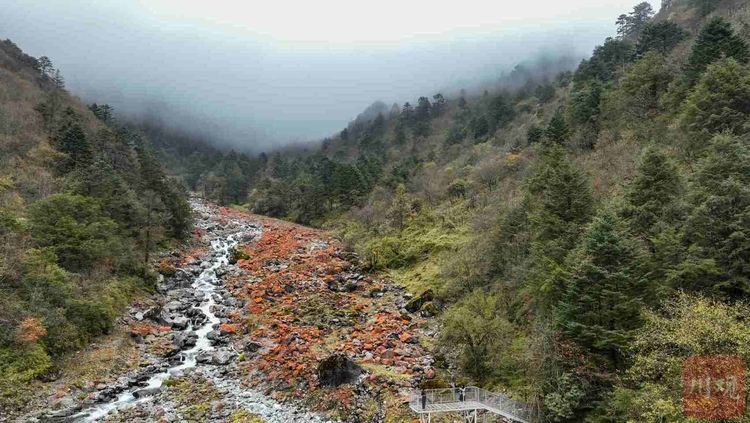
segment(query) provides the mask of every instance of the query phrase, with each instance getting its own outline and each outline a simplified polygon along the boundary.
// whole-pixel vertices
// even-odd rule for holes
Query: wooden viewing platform
[[[453,412],[462,414],[468,422],[477,422],[479,417],[479,411],[486,411],[520,423],[528,423],[532,421],[531,412],[527,405],[511,399],[502,394],[491,392],[472,386],[465,388],[464,398],[461,398],[460,388],[435,389],[425,390],[424,407],[422,391],[413,391],[409,397],[409,403],[411,410],[420,415],[420,421],[431,423],[433,414]]]

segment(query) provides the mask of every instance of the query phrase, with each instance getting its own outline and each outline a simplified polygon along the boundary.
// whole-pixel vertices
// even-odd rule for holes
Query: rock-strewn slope
[[[107,409],[102,420],[129,422],[165,421],[304,422],[321,421],[326,418],[354,422],[409,421],[410,417],[398,394],[400,390],[414,386],[418,380],[435,377],[431,359],[419,341],[427,321],[405,310],[409,297],[402,290],[362,273],[355,254],[343,252],[339,243],[322,232],[284,222],[194,202],[197,223],[192,244],[162,257],[157,265],[161,276],[155,295],[134,305],[128,316],[121,318],[119,334],[105,341],[129,353],[130,366],[114,369],[98,368],[93,382],[91,374],[62,373],[57,380],[41,387],[36,409],[20,421],[82,421],[104,413],[93,411]],[[101,354],[101,346],[94,346],[82,356]]]

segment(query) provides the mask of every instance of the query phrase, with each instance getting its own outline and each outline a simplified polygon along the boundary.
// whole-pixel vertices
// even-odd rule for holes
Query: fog
[[[47,0],[15,1],[6,1],[0,16],[0,37],[11,39],[32,56],[48,56],[65,77],[69,90],[87,102],[110,103],[120,115],[153,117],[187,131],[197,132],[221,143],[258,152],[277,144],[321,138],[339,130],[375,100],[402,104],[421,96],[472,88],[492,82],[519,62],[543,55],[583,57],[606,37],[614,34],[615,17],[632,9],[634,2],[598,0],[516,2],[484,1],[439,2],[423,0],[363,2],[341,1],[292,2],[156,0]]]

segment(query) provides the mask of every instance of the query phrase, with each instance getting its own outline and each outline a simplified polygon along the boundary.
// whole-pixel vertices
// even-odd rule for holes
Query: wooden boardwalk
[[[410,409],[420,415],[420,421],[431,423],[432,415],[438,413],[458,413],[463,415],[467,422],[477,422],[479,418],[479,411],[486,411],[520,423],[528,423],[532,421],[532,414],[527,405],[511,399],[502,394],[490,392],[476,387],[466,387],[462,394],[460,389],[455,388],[431,390],[421,391],[412,392],[409,399]]]

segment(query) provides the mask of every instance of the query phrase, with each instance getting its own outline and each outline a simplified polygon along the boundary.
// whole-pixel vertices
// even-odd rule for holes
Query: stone
[[[176,347],[180,349],[185,349],[189,347],[195,346],[197,342],[197,335],[192,332],[187,333],[185,332],[178,332],[174,334],[173,342]]]
[[[135,398],[143,398],[156,395],[156,394],[160,392],[161,388],[162,387],[156,387],[154,388],[149,388],[138,390],[132,393]]]
[[[254,353],[258,351],[262,348],[262,345],[256,342],[251,341],[247,341],[244,346],[244,350],[249,353]]]
[[[336,387],[346,383],[354,383],[360,375],[364,372],[362,368],[346,356],[341,354],[335,354],[319,362],[317,369],[318,380],[322,386]]]
[[[55,402],[54,407],[56,409],[68,409],[73,407],[76,406],[76,402],[74,398],[71,396],[64,396],[59,399]]]
[[[187,329],[190,322],[187,317],[180,315],[169,315],[164,319],[166,324],[170,326],[174,329],[181,330]]]
[[[212,357],[211,353],[207,352],[203,352],[196,357],[196,362],[202,364],[206,364],[211,362],[212,358]]]
[[[219,365],[223,366],[228,364],[236,358],[236,354],[232,352],[225,350],[221,350],[215,353],[214,353],[211,359],[211,363],[215,365]]]

